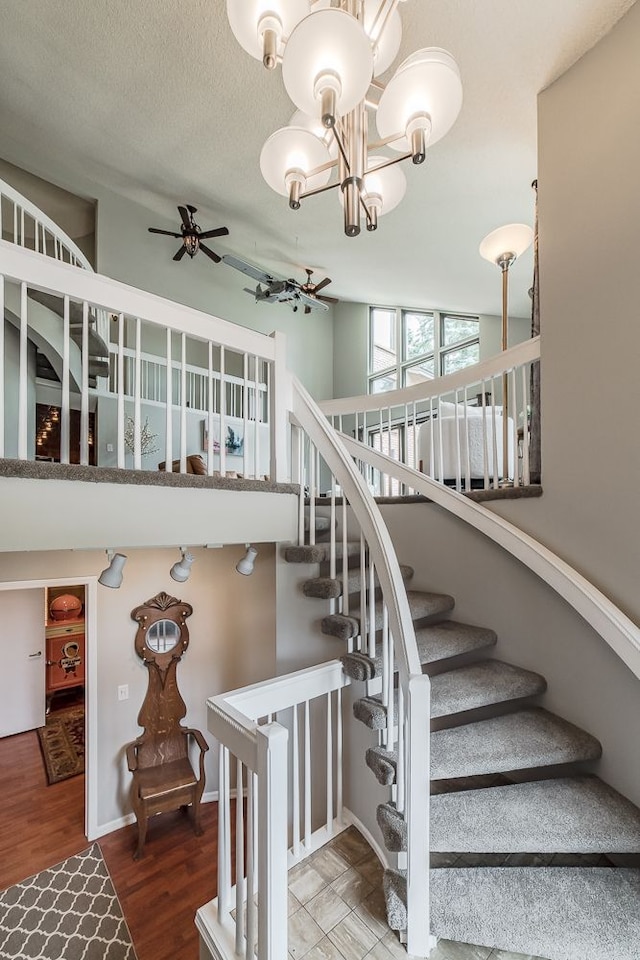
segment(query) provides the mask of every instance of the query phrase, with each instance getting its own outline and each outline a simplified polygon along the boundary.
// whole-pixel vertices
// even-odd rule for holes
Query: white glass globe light
[[[407,184],[405,175],[397,163],[378,170],[379,165],[388,162],[388,158],[380,156],[369,157],[368,164],[368,169],[364,176],[364,186],[362,194],[368,206],[373,203],[378,207],[377,212],[379,216],[387,213],[394,209],[404,198]]]
[[[331,175],[331,168],[308,178],[309,171],[330,161],[329,151],[325,143],[306,128],[289,126],[281,128],[271,135],[265,143],[260,154],[260,168],[263,176],[269,186],[276,192],[284,196],[291,196],[291,182],[298,183],[301,191],[312,189],[326,185]]]
[[[509,254],[512,261],[525,252],[533,241],[533,229],[526,224],[514,223],[496,229],[489,233],[481,242],[479,248],[480,255],[490,262],[498,264],[501,258]]]
[[[448,132],[457,118],[462,104],[462,86],[458,67],[453,57],[444,49],[432,47],[417,51],[401,64],[381,96],[376,116],[377,129],[382,140],[400,133],[398,139],[389,144],[391,148],[403,152],[411,149],[411,125],[423,125],[428,145],[434,144]]]
[[[387,70],[397,55],[399,50],[402,37],[402,25],[400,15],[396,8],[387,22],[382,37],[372,37],[372,30],[375,23],[377,35],[385,19],[384,14],[376,21],[377,14],[380,7],[380,0],[364,0],[364,17],[363,24],[365,32],[372,42],[374,61],[373,74],[377,77]],[[313,11],[330,7],[332,0],[316,0],[312,4]]]
[[[298,109],[313,117],[325,116],[325,126],[331,126],[336,119],[352,110],[365,97],[373,74],[373,55],[369,39],[360,23],[346,11],[334,8],[316,10],[299,22],[288,39],[283,56],[282,75],[286,91]],[[324,95],[329,93],[332,97],[331,106],[328,110]]]
[[[327,147],[332,160],[336,159],[339,151],[337,142],[331,130],[325,127],[319,117],[312,117],[300,110],[297,110],[290,119],[289,126],[296,127],[301,127],[308,130],[320,139]]]
[[[282,40],[291,34],[297,23],[309,13],[309,0],[227,0],[227,16],[232,32],[245,51],[258,60],[264,60],[264,29],[275,29],[277,36],[276,53],[281,56],[284,48]]]

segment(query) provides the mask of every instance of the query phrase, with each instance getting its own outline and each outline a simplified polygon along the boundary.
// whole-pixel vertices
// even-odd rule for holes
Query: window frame
[[[371,304],[369,308],[368,325],[368,353],[367,394],[374,394],[373,383],[383,377],[395,376],[398,389],[406,387],[406,377],[409,369],[433,360],[434,379],[444,376],[443,371],[447,356],[463,348],[477,344],[480,349],[480,315],[426,308],[418,309],[377,305]],[[374,351],[373,328],[374,314],[376,310],[395,314],[395,361],[387,367],[373,371],[373,359]],[[408,359],[406,355],[406,317],[418,315],[432,317],[434,321],[434,345],[432,350],[417,354]],[[477,322],[477,334],[462,339],[452,344],[445,345],[444,329],[446,319],[472,320]],[[377,396],[387,391],[378,391]]]

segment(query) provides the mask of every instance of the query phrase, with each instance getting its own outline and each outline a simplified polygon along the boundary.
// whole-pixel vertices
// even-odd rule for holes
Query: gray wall
[[[542,474],[544,495],[539,501],[495,507],[569,560],[639,623],[640,515],[637,480],[640,475],[640,446],[638,439],[640,329],[637,312],[640,301],[638,171],[640,167],[640,85],[638,81],[638,51],[640,47],[640,4],[635,4],[611,32],[539,98],[539,181],[542,378]]]
[[[124,756],[124,745],[141,734],[136,718],[147,690],[147,672],[134,650],[135,624],[131,619],[131,610],[163,590],[192,604],[194,611],[189,619],[190,645],[178,667],[178,685],[189,710],[183,723],[201,729],[212,745],[213,741],[207,732],[206,697],[275,675],[275,614],[273,600],[275,585],[274,546],[260,544],[254,574],[249,578],[238,575],[234,568],[245,547],[191,550],[196,558],[189,581],[177,585],[169,576],[170,567],[179,557],[178,549],[129,550],[122,587],[117,591],[98,586],[98,694],[98,822],[102,827],[130,810],[128,795],[130,780]],[[33,554],[0,554],[0,581],[97,575],[106,564],[103,551],[58,551]],[[207,755],[207,791],[217,790],[217,760],[212,749]],[[129,684],[129,699],[120,703],[116,697],[119,684]],[[4,596],[0,591],[0,613]]]

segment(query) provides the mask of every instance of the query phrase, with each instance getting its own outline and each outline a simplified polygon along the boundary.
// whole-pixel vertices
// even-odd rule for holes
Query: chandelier
[[[462,88],[457,63],[447,51],[436,47],[421,48],[402,62],[386,84],[376,79],[389,69],[398,52],[403,34],[397,0],[241,0],[227,0],[227,13],[231,29],[242,47],[271,70],[281,63],[284,87],[297,109],[289,124],[273,133],[264,144],[260,158],[261,171],[270,188],[288,198],[290,208],[297,210],[305,198],[339,187],[346,236],[358,236],[363,218],[368,230],[377,230],[378,218],[399,205],[406,191],[406,177],[397,164],[410,158],[415,165],[424,163],[427,148],[445,136],[458,116],[462,102]],[[385,146],[398,155],[389,157],[379,153]],[[374,115],[377,139],[372,139]]]

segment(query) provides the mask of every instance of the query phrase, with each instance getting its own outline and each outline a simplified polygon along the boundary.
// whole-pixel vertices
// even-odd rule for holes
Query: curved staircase
[[[640,864],[640,810],[589,771],[589,763],[600,758],[603,748],[594,736],[537,704],[547,687],[543,676],[490,656],[497,639],[493,630],[451,620],[454,597],[409,589],[407,594],[423,671],[432,676],[431,773],[431,931],[438,937],[558,960],[637,960],[640,956],[640,869],[618,868],[607,854]],[[321,632],[349,643],[360,634],[360,541],[346,542],[350,566],[348,614],[334,613],[322,617]],[[328,576],[329,544],[320,542],[310,546],[287,547],[284,558],[290,563],[319,563],[319,575],[303,583],[303,593],[310,598],[337,600],[343,594],[343,581]],[[351,681],[374,682],[382,673],[382,603],[376,603],[376,649],[373,658],[362,650],[347,651],[341,660]],[[389,927],[400,931],[406,929],[406,873],[389,868],[383,877]],[[404,817],[391,801],[378,806],[377,819],[387,849],[396,855],[406,851],[407,833]],[[365,694],[353,706],[354,717],[375,732],[388,728],[387,708],[380,696]],[[366,762],[380,784],[394,786],[398,754],[376,743],[367,750]],[[411,567],[400,567],[406,587],[414,576]],[[325,522],[317,538],[327,537]],[[396,721],[397,691],[393,706]]]

